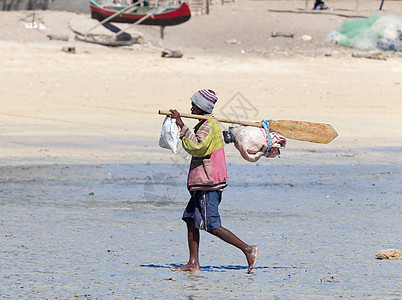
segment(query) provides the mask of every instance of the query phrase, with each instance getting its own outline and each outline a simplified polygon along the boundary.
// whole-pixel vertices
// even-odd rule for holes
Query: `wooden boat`
[[[125,5],[99,5],[94,0],[90,0],[91,17],[100,21],[102,21],[110,17],[115,14],[115,16],[110,19],[109,22],[126,23],[135,23],[141,20],[138,24],[144,25],[165,26],[171,26],[183,23],[189,20],[191,16],[190,8],[186,2],[181,2],[179,6],[161,6],[157,7],[153,6],[137,6],[133,5],[129,6]]]

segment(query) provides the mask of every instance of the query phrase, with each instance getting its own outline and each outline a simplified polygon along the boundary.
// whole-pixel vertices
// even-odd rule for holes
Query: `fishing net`
[[[329,34],[327,41],[351,48],[362,50],[383,50],[402,51],[402,19],[395,16],[388,15],[386,16],[381,16],[377,13],[372,16],[364,19],[345,20],[339,28]]]

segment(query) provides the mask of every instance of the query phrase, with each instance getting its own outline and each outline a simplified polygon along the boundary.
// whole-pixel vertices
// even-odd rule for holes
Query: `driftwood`
[[[378,59],[376,60],[387,60],[387,59],[382,52],[367,53],[363,53],[355,52],[353,54],[352,52],[352,57],[357,58]]]
[[[307,10],[278,10],[268,9],[269,12],[286,13],[308,14],[319,14],[334,15],[343,17],[348,18],[367,18],[366,16],[356,15],[350,15],[332,12],[333,11],[327,11],[319,10],[321,11]]]
[[[55,40],[68,41],[69,39],[68,35],[60,35],[52,34],[48,34],[47,37],[51,40]]]
[[[75,40],[90,43],[106,46],[114,47],[125,46],[129,46],[138,43],[139,37],[132,37],[130,34],[126,33],[121,34],[115,37],[111,35],[90,33],[86,35],[74,29],[70,26],[69,28],[75,33]]]
[[[272,32],[271,35],[271,37],[281,37],[294,38],[294,34],[292,33],[275,32]]]

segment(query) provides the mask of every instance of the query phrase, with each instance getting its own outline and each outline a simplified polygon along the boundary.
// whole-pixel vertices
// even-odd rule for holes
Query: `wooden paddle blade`
[[[286,137],[286,138],[317,143],[324,143],[326,144],[330,142],[338,136],[337,132],[334,129],[331,125],[322,123],[316,123],[300,121],[286,120],[274,120],[270,123],[269,130],[271,132],[276,132]]]

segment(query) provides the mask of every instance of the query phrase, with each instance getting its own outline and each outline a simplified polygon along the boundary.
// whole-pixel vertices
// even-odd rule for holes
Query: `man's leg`
[[[243,252],[246,256],[249,268],[247,273],[250,273],[251,271],[254,267],[256,263],[258,251],[258,247],[257,246],[249,245],[246,244],[230,231],[221,226],[217,228],[210,231],[208,232],[218,237],[224,241],[238,248],[243,251]]]
[[[172,268],[173,271],[191,271],[198,272],[200,271],[199,258],[198,253],[199,255],[199,239],[200,241],[199,229],[196,228],[195,225],[194,219],[188,218],[186,220],[188,235],[189,256],[189,260],[187,264],[179,267],[177,268]]]

